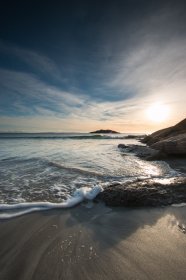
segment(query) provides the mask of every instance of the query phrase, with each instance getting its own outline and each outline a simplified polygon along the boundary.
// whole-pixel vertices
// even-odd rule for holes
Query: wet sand
[[[131,209],[119,208],[108,208],[98,202],[93,208],[89,209],[84,206],[79,206],[72,209],[62,210],[52,210],[25,215],[14,219],[0,222],[0,279],[7,280],[23,280],[35,279],[40,280],[79,279],[83,280],[116,279],[157,279],[186,279],[186,236],[184,226],[186,223],[186,207],[178,208],[174,207],[158,208]]]

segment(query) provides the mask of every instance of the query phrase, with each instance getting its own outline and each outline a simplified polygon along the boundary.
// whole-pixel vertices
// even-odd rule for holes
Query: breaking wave
[[[69,208],[74,206],[84,201],[85,200],[92,200],[102,191],[102,187],[99,185],[97,185],[92,188],[88,187],[83,187],[76,190],[72,196],[65,201],[61,202],[62,203],[41,202],[26,202],[14,204],[0,204],[0,211],[3,211],[3,213],[0,212],[0,219],[7,219],[16,217],[29,213],[38,211],[42,211],[52,209],[56,209]]]
[[[96,140],[97,139],[127,139],[131,137],[130,135],[124,135],[126,136],[115,134],[111,134],[107,135],[103,134],[87,134],[83,135],[61,134],[56,134],[50,133],[46,134],[38,133],[0,133],[0,140],[3,139],[64,139],[81,140],[92,139]],[[132,138],[136,138],[141,136],[132,136]]]

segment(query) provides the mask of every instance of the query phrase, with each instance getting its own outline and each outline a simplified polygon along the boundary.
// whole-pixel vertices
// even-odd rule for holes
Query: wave
[[[72,196],[65,201],[61,202],[62,203],[41,202],[28,202],[13,204],[0,204],[0,219],[8,219],[13,218],[27,214],[32,212],[41,211],[52,209],[55,209],[70,208],[80,203],[85,200],[92,200],[103,190],[101,186],[97,185],[92,188],[88,187],[82,187],[76,190]]]
[[[104,139],[129,139],[127,138],[131,136],[130,135],[126,136],[105,135],[100,134],[94,135],[56,135],[48,134],[50,135],[34,134],[8,134],[4,135],[0,134],[0,140],[5,139],[61,139],[65,140],[66,139],[78,140],[95,139],[99,140]]]
[[[177,207],[185,207],[186,205],[186,203],[176,203],[178,204],[173,204],[170,206]]]
[[[9,136],[1,136],[0,139],[80,139],[78,140],[85,139],[96,139],[105,138],[105,137],[101,135],[85,136],[64,136],[58,135],[60,136],[54,135],[55,136],[51,135],[22,135],[24,136],[20,135],[13,135]],[[107,140],[107,138],[109,139],[110,137],[106,137]]]
[[[19,158],[16,156],[12,157],[9,157],[0,159],[0,161],[4,161],[2,162],[7,161],[17,160]]]
[[[63,169],[68,170],[68,171],[82,174],[95,176],[98,177],[103,177],[103,174],[96,172],[82,169],[74,167],[70,167],[63,165],[63,164],[51,161],[50,161],[47,163],[51,166],[58,167],[56,168]]]

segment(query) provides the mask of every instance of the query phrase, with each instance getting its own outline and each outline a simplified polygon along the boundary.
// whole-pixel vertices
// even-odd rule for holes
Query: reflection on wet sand
[[[11,220],[4,221],[0,223],[0,241],[1,251],[0,253],[1,279],[68,279],[89,279],[91,280],[98,279],[184,279],[185,275],[186,259],[186,242],[183,230],[186,222],[186,216],[185,207],[178,208],[174,207],[141,209],[133,209],[119,208],[115,209],[106,207],[99,202],[90,209],[85,205],[80,207],[66,210],[53,210],[27,215]]]

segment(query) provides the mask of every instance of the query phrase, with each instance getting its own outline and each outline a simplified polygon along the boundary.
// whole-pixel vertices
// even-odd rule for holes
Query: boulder
[[[111,185],[105,188],[98,196],[101,200],[103,200],[107,206],[141,207],[146,206],[162,206],[180,203],[186,203],[186,177],[176,177],[171,179],[169,184],[167,184],[167,180],[159,179],[148,179],[142,180],[138,179],[137,181],[133,182],[129,182],[121,184],[117,184]]]
[[[159,157],[160,152],[157,150],[153,148],[145,146],[139,145],[131,145],[119,144],[118,147],[119,148],[125,152],[130,153],[132,153],[141,158],[149,160],[154,159],[158,159]]]
[[[124,144],[120,144],[119,143],[118,148],[122,149],[126,149],[128,146]]]
[[[157,131],[153,133],[152,134],[145,137],[140,141],[143,143],[147,143],[145,144],[151,145],[157,142],[167,139],[171,137],[174,137],[179,135],[184,134],[186,133],[186,119],[183,120],[174,126],[160,130]]]
[[[151,148],[158,150],[161,152],[165,153],[168,155],[186,155],[186,133],[182,134],[177,136],[171,137],[167,139],[160,141],[157,142],[151,145]]]
[[[141,142],[145,143],[150,146],[150,147],[159,151],[164,154],[169,155],[176,155],[181,156],[179,155],[185,156],[186,154],[186,119],[185,119],[174,126],[164,129],[155,132],[150,135],[145,137]]]

